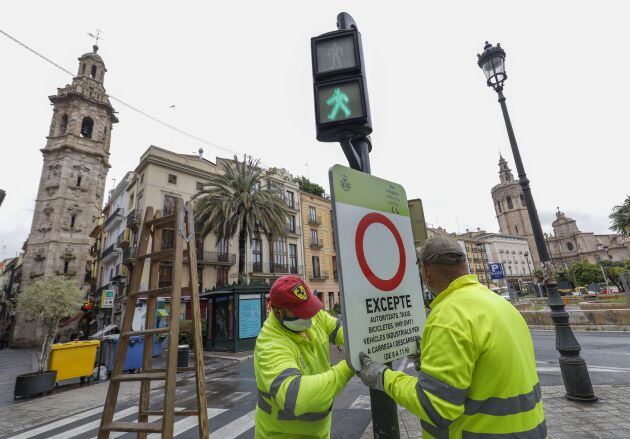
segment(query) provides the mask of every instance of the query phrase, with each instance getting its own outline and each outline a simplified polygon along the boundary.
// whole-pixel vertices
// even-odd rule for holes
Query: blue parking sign
[[[489,266],[490,275],[491,279],[495,280],[499,279],[503,279],[505,278],[505,274],[504,270],[503,265],[502,263],[490,263]]]

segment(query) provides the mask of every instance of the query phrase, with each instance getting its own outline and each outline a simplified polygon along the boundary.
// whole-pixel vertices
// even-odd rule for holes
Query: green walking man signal
[[[351,111],[346,104],[349,102],[349,97],[338,88],[334,88],[333,95],[325,102],[330,106],[334,106],[328,116],[328,120],[336,120],[339,110],[342,110],[346,118],[351,115]]]

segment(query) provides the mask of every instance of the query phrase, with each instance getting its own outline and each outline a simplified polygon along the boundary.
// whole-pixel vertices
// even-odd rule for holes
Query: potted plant
[[[31,285],[23,289],[17,299],[17,312],[24,316],[34,318],[41,324],[42,332],[42,344],[38,368],[36,372],[20,375],[16,377],[14,397],[30,396],[47,392],[54,388],[56,380],[56,371],[47,371],[52,345],[57,334],[58,326],[61,319],[76,313],[83,303],[83,293],[74,281],[61,277],[49,281],[37,280]]]

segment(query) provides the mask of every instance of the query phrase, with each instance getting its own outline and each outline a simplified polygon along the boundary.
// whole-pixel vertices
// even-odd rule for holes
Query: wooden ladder
[[[158,433],[164,439],[173,438],[174,418],[182,416],[198,416],[199,438],[209,438],[203,359],[203,352],[194,227],[194,219],[191,204],[177,198],[173,215],[164,216],[147,206],[138,241],[136,259],[131,272],[130,288],[124,312],[119,342],[97,439],[109,439],[110,432],[137,432],[137,438],[145,439],[148,433]],[[182,292],[189,293],[193,312],[192,327],[194,346],[194,367],[177,368],[178,352],[180,305]],[[140,381],[139,409],[137,422],[123,422],[113,421],[121,382]],[[175,410],[177,372],[194,371],[196,380],[197,410]],[[141,373],[123,374],[123,368],[130,336],[145,336]],[[153,337],[159,334],[168,334],[168,349],[165,368],[152,368]],[[156,328],[157,297],[171,297],[170,324],[165,328]],[[131,330],[138,297],[147,295],[146,329],[138,331]],[[150,408],[151,381],[165,381],[163,409],[157,410]],[[159,264],[164,261],[173,261],[172,285],[168,287],[158,287]],[[163,228],[173,228],[175,237],[173,248],[161,249]],[[184,245],[186,245],[187,261],[190,283],[189,287],[182,288],[182,273],[184,262]],[[149,290],[139,291],[146,260],[149,260]],[[161,416],[161,420],[149,422],[150,416]],[[146,252],[151,239],[151,253]]]

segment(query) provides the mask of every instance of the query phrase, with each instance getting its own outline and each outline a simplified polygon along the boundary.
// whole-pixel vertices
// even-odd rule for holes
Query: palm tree
[[[612,230],[624,236],[630,236],[630,196],[627,197],[622,205],[614,206],[612,212],[609,217],[612,221],[611,230]]]
[[[204,186],[192,199],[199,199],[195,206],[195,218],[196,228],[203,237],[215,232],[218,239],[231,239],[238,233],[239,256],[238,267],[238,283],[243,284],[246,277],[245,257],[247,239],[256,232],[261,232],[271,237],[284,236],[287,222],[287,206],[279,189],[272,186],[263,188],[263,173],[258,160],[245,159],[241,162],[235,157],[233,161],[226,161],[223,174],[213,174]]]

